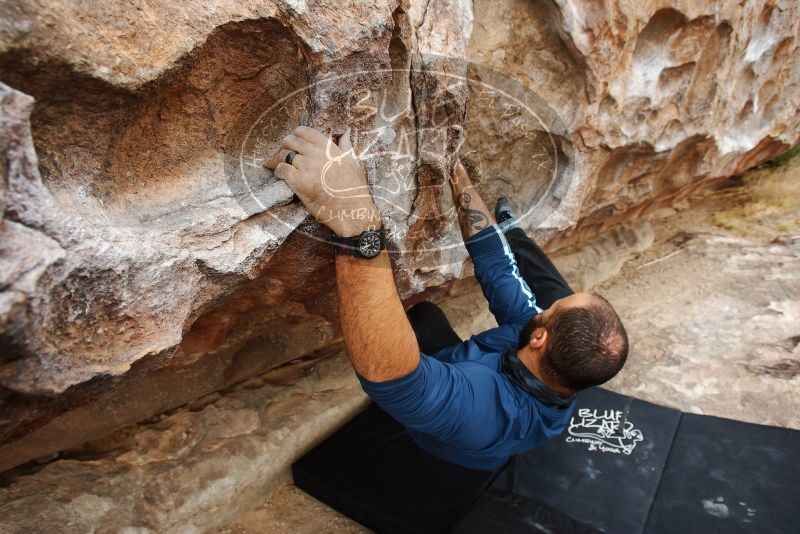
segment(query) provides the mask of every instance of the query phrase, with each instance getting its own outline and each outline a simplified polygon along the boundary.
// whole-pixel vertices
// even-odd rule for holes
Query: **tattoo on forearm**
[[[462,232],[467,233],[470,228],[475,231],[485,228],[489,225],[489,220],[486,214],[479,210],[471,208],[472,196],[466,192],[459,193],[455,200]]]

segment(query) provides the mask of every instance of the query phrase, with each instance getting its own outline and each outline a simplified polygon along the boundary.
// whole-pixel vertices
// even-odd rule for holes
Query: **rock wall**
[[[389,228],[398,285],[408,300],[455,291],[469,271],[444,182],[458,152],[490,201],[510,195],[525,214],[524,225],[553,249],[579,241],[683,198],[700,187],[758,164],[800,142],[799,6],[793,1],[576,2],[571,0],[454,0],[350,2],[278,1],[135,2],[86,4],[40,0],[0,3],[0,143],[2,158],[0,245],[0,470],[68,448],[333,344],[339,340],[331,255],[320,230],[285,186],[260,167],[260,161],[293,127],[304,122],[338,135],[349,125]]]

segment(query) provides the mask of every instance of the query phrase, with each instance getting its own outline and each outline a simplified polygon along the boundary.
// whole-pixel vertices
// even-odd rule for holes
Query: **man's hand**
[[[349,127],[341,137],[338,144],[322,133],[310,127],[300,126],[283,139],[280,150],[263,165],[274,171],[275,176],[286,181],[314,217],[340,237],[353,237],[368,229],[375,229],[381,226],[380,214],[373,201],[365,174],[356,158],[351,144]],[[295,155],[290,166],[285,160],[288,151],[293,151]]]

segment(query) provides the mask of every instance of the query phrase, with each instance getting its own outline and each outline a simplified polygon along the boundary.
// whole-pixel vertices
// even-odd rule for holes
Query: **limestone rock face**
[[[300,0],[93,3],[0,1],[0,209],[0,470],[77,445],[121,426],[184,403],[338,341],[332,259],[322,231],[285,186],[259,164],[297,124],[310,124],[336,136],[349,126],[390,232],[398,285],[405,299],[450,290],[469,272],[445,181],[459,153],[489,201],[510,195],[523,215],[522,224],[554,248],[572,243],[680,199],[713,180],[736,174],[800,142],[800,6],[794,1],[575,2],[570,0],[454,0],[347,2]]]

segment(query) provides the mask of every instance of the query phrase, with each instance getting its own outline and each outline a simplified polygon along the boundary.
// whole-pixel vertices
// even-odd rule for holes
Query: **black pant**
[[[566,281],[542,250],[519,228],[512,228],[505,234],[519,267],[520,274],[536,295],[537,303],[542,309],[547,309],[556,301],[573,293]],[[432,302],[422,302],[412,307],[408,312],[410,322],[416,334],[421,352],[430,354],[462,342],[453,329],[443,311]]]

